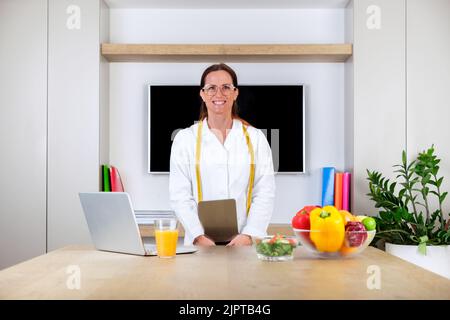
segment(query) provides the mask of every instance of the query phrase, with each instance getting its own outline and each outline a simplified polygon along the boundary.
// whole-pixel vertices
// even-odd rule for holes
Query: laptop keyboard
[[[150,255],[155,255],[157,254],[155,240],[153,237],[146,238],[148,237],[143,237],[144,248],[147,254]],[[184,246],[184,242],[183,238],[179,238],[178,240],[177,247],[177,253],[184,252],[185,250],[188,252],[192,252],[192,248],[195,248],[192,246]]]
[[[144,247],[145,251],[147,254],[156,255],[156,245],[148,244],[144,244]]]

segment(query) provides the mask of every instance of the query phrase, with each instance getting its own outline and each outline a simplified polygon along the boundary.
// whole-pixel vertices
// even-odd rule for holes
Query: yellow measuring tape
[[[250,155],[251,159],[250,166],[250,170],[249,183],[247,195],[247,199],[246,210],[248,216],[251,204],[253,187],[254,183],[255,171],[254,150],[246,126],[242,124],[244,134]],[[200,168],[201,140],[203,121],[199,121],[197,136],[196,147],[195,161],[195,165],[197,184],[198,202],[203,201]]]

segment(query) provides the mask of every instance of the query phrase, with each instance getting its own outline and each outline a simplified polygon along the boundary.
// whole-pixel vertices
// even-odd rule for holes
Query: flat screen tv
[[[267,138],[272,150],[274,169],[276,173],[303,173],[305,169],[305,152],[304,89],[303,85],[239,85],[239,95],[237,100],[239,115],[253,126],[263,131]],[[190,126],[198,120],[201,101],[199,94],[199,85],[148,85],[148,173],[168,173],[170,169],[170,153],[173,139],[177,131]]]

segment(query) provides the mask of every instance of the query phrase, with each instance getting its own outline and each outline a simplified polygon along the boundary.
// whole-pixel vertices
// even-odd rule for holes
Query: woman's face
[[[208,111],[208,115],[216,115],[227,116],[232,114],[232,106],[238,95],[238,89],[234,89],[232,78],[226,71],[221,70],[210,72],[205,79],[205,90],[201,90],[200,93],[201,97],[205,103]]]

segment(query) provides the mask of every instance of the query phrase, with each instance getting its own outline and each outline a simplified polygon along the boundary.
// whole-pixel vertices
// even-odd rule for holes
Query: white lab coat
[[[275,193],[274,173],[271,150],[263,131],[249,126],[247,130],[253,145],[255,157],[255,178],[250,210],[247,218],[246,206],[250,168],[250,155],[240,120],[234,119],[232,128],[229,132],[223,145],[209,128],[206,119],[203,121],[200,166],[203,200],[236,199],[238,231],[255,237],[265,236],[272,215]],[[190,127],[179,131],[173,142],[170,160],[170,172],[169,187],[171,207],[182,224],[185,230],[185,245],[190,245],[197,236],[204,234],[204,230],[200,222],[197,210],[198,198],[195,168],[195,152],[198,122]]]

